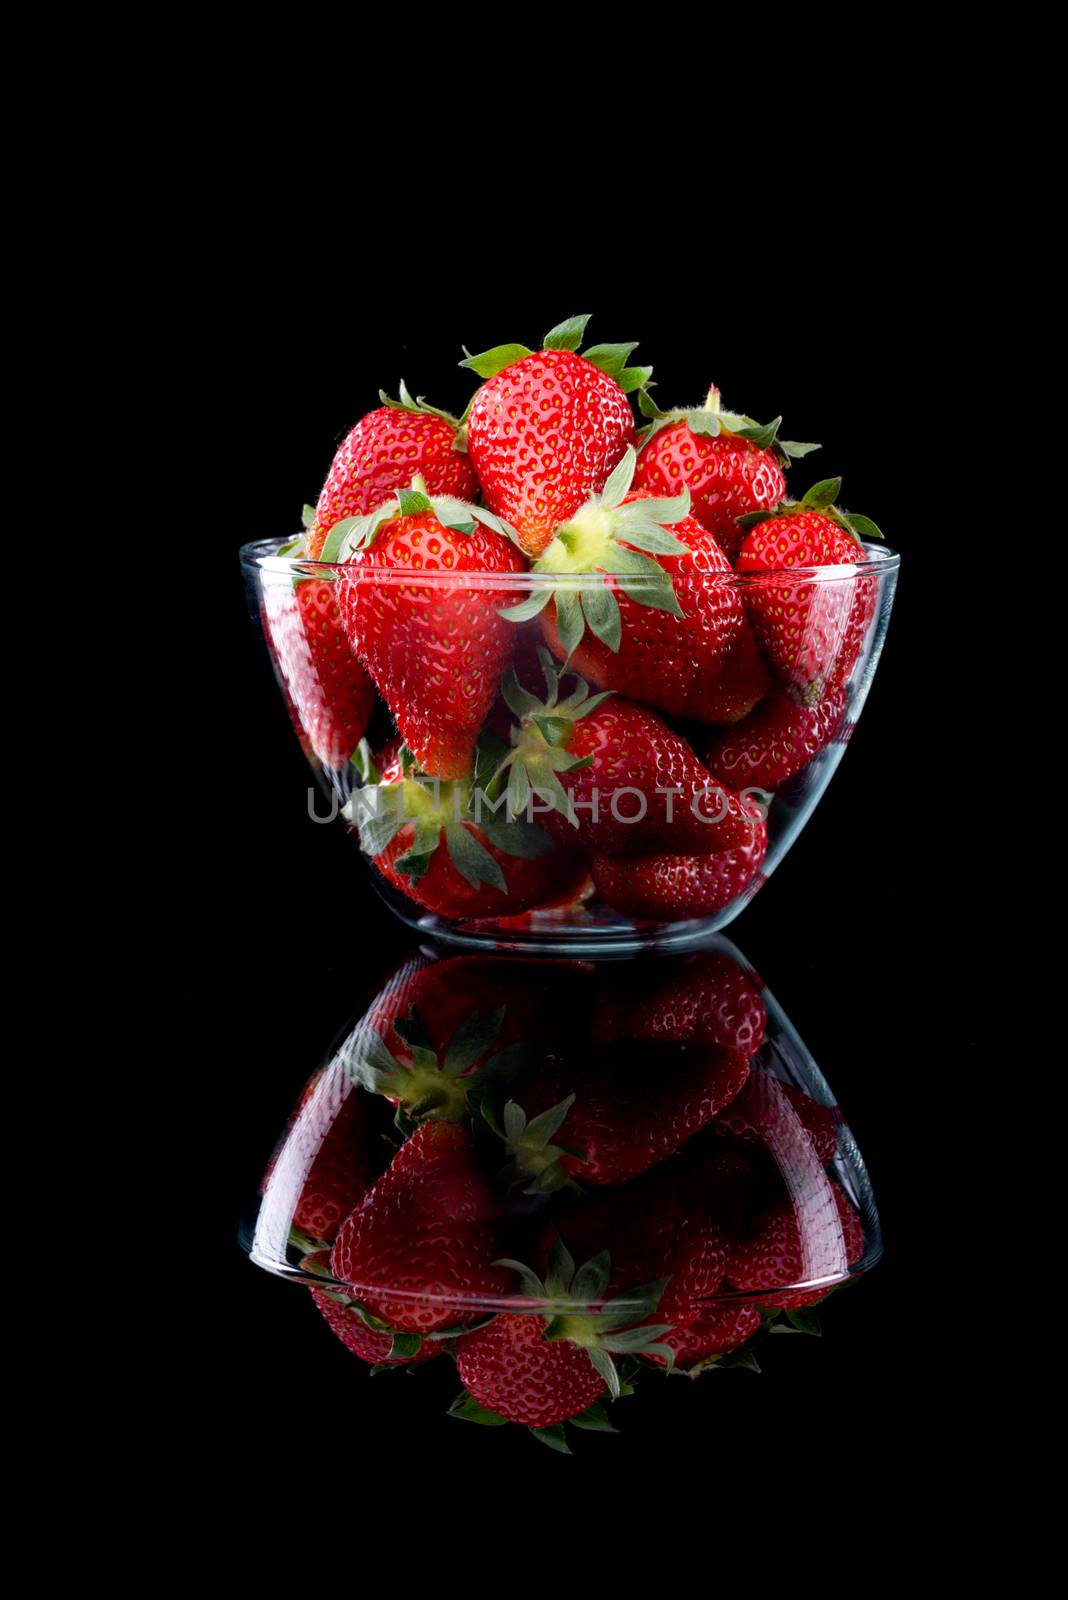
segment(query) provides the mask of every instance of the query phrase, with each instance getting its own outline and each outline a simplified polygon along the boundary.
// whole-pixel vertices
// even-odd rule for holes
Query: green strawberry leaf
[[[569,1455],[573,1454],[567,1443],[563,1424],[558,1424],[550,1427],[529,1427],[527,1431],[536,1439],[555,1451]]]
[[[617,1370],[607,1350],[595,1347],[586,1347],[591,1362],[599,1374],[603,1378],[612,1398],[617,1400],[620,1396],[620,1382]]]
[[[572,589],[558,589],[555,595],[557,632],[566,657],[569,658],[582,639],[585,629],[585,622],[578,592]]]
[[[564,350],[573,352],[579,350],[591,313],[569,318],[557,325],[547,333],[543,341],[543,348],[547,350]]]
[[[661,410],[649,394],[647,389],[643,388],[639,394],[638,405],[640,413],[648,419],[663,422],[678,420],[678,414]]]
[[[410,1333],[394,1333],[389,1354],[391,1359],[411,1358],[418,1354],[422,1343],[421,1335]]]
[[[619,652],[622,636],[622,620],[618,602],[612,590],[602,581],[599,585],[584,592],[582,596],[582,605],[584,616],[591,630],[602,643],[613,652]],[[553,719],[564,724],[565,736],[561,743],[566,744],[572,728],[571,720]],[[538,726],[543,726],[540,718]]]
[[[763,427],[759,426],[743,427],[736,430],[737,436],[747,440],[760,449],[768,449],[776,440],[778,429],[782,422],[781,414],[771,422]]]
[[[645,387],[651,379],[653,370],[652,366],[625,366],[616,377],[616,381],[624,393],[629,394],[634,392],[645,393]]]
[[[777,441],[779,449],[791,460],[800,459],[823,447],[818,443],[793,441],[781,439]]]
[[[617,380],[625,369],[628,357],[637,347],[638,341],[624,343],[604,344],[591,347],[583,352],[585,358],[611,378]]]
[[[316,520],[316,510],[312,505],[305,504],[302,509],[301,519],[303,527],[306,529],[312,528]]]
[[[433,512],[434,507],[429,497],[417,489],[413,488],[403,488],[396,491],[396,497],[401,516],[412,516]]]
[[[447,1415],[481,1425],[494,1427],[507,1425],[507,1419],[483,1406],[464,1389],[448,1409]]]
[[[341,519],[332,526],[328,532],[318,559],[322,562],[338,562],[342,546],[349,534],[367,522],[366,518],[349,517]]]
[[[518,623],[528,621],[539,614],[553,597],[553,590],[549,587],[541,587],[533,592],[527,599],[512,606],[500,609],[497,614],[510,621]]]
[[[452,863],[469,884],[477,890],[485,883],[507,894],[507,884],[500,866],[464,823],[447,824],[445,831],[447,848]]]
[[[691,433],[698,435],[712,437],[718,436],[722,430],[722,423],[719,414],[712,410],[698,410],[687,414],[687,425]]]
[[[834,505],[841,490],[842,480],[840,476],[819,481],[808,490],[800,503],[805,509],[820,511]]]
[[[607,509],[613,509],[619,506],[630,489],[636,468],[636,453],[632,447],[628,446],[623,456],[608,478],[601,492],[600,499],[602,505]]]
[[[277,554],[281,557],[298,557],[304,555],[306,544],[305,536],[300,536],[279,547]],[[294,580],[295,583],[300,580]]]
[[[570,1423],[579,1429],[617,1434],[619,1430],[612,1425],[603,1402],[597,1400],[583,1412],[569,1419]]]
[[[848,525],[851,531],[860,538],[871,538],[883,540],[884,536],[878,526],[869,518],[860,514],[849,513],[843,515],[843,519]]]
[[[503,853],[522,859],[536,859],[554,852],[555,846],[551,838],[538,825],[517,817],[509,819],[482,820],[481,827],[492,845]]]
[[[466,359],[460,362],[459,366],[473,371],[484,380],[490,379],[509,366],[531,354],[528,347],[518,344],[504,344],[473,356],[464,347]]]
[[[442,1065],[446,1074],[451,1077],[458,1076],[471,1067],[488,1050],[498,1036],[504,1019],[506,1008],[502,1006],[496,1012],[484,1016],[472,1012],[457,1028],[448,1045]]]
[[[816,1337],[822,1337],[822,1327],[818,1316],[811,1310],[807,1308],[791,1308],[786,1310],[786,1319],[792,1328],[801,1333]]]
[[[570,1296],[577,1301],[589,1303],[601,1301],[608,1284],[610,1276],[610,1258],[608,1250],[604,1250],[587,1262],[576,1272],[570,1285]]]

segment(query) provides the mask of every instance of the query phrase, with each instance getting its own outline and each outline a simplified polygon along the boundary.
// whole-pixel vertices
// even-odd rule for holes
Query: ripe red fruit
[[[657,500],[646,490],[626,492],[635,459],[629,452],[600,495],[593,498],[560,528],[533,570],[540,574],[565,574],[566,580],[542,611],[542,629],[553,654],[598,687],[612,689],[670,714],[704,719],[721,705],[714,686],[745,621],[729,563],[712,534],[686,512],[686,499]],[[544,588],[509,613],[523,621],[548,592]],[[590,575],[583,591],[568,586],[576,575]]]
[[[762,1323],[761,1311],[747,1303],[707,1307],[692,1324],[675,1328],[660,1340],[675,1353],[675,1370],[696,1376],[701,1369],[742,1346],[760,1330]],[[645,1357],[660,1368],[666,1366],[666,1359],[655,1352]]]
[[[349,1088],[331,1075],[314,1080],[305,1092],[287,1143],[303,1152],[315,1147],[316,1138],[320,1139],[305,1178],[298,1203],[294,1209],[292,1223],[312,1240],[332,1242],[343,1219],[363,1197],[373,1180],[373,1168],[366,1142],[365,1120],[359,1095],[352,1090],[338,1104],[341,1088]]]
[[[799,504],[780,507],[777,514],[757,521],[748,517],[742,521],[751,524],[735,563],[739,575],[761,575],[762,581],[745,585],[744,598],[755,637],[780,683],[797,703],[812,707],[847,680],[860,653],[878,599],[876,580],[846,573],[836,577],[788,576],[791,569],[862,566],[867,558],[858,533],[878,531],[868,519],[848,518],[832,505],[842,481],[834,478],[814,486]]]
[[[591,858],[590,869],[598,896],[616,911],[637,920],[672,921],[711,916],[732,903],[748,889],[759,886],[758,872],[767,848],[767,824],[760,819],[749,843],[731,849],[704,855],[662,853],[624,859],[598,853]]]
[[[347,531],[337,554],[352,552],[337,585],[342,622],[351,644],[369,670],[392,713],[402,737],[424,773],[443,779],[463,778],[471,772],[475,744],[512,655],[515,634],[498,613],[510,597],[506,588],[469,582],[470,577],[522,571],[523,559],[507,537],[483,521],[489,514],[456,501],[432,501],[419,488],[399,492],[396,499]]]
[[[434,784],[423,781],[405,761],[399,738],[394,740],[372,761],[363,745],[357,755],[366,782],[350,799],[344,813],[358,828],[361,847],[388,881],[430,911],[453,918],[490,918],[570,901],[586,879],[585,861],[571,849],[557,848],[543,832],[519,819],[510,821],[486,811],[480,823],[473,820],[471,783],[465,780]]]
[[[486,380],[471,401],[467,423],[468,446],[487,504],[514,527],[527,554],[537,556],[548,544],[554,528],[600,488],[635,437],[634,419],[625,393],[647,382],[652,369],[625,366],[634,344],[598,346],[578,355],[587,317],[570,319],[546,336],[545,348],[534,353],[519,345],[501,346],[460,363]]]
[[[747,972],[723,951],[710,951],[675,960],[638,966],[630,963],[619,973],[610,969],[602,976],[594,1010],[593,1037],[602,1042],[623,1039],[672,1043],[699,1042],[721,1045],[735,1050],[749,1059],[759,1050],[765,1035],[766,1010],[757,985]]]
[[[549,1341],[546,1337],[547,1325],[542,1316],[508,1313],[495,1317],[487,1326],[460,1338],[456,1347],[457,1372],[469,1394],[483,1406],[514,1423],[535,1428],[551,1427],[583,1412],[605,1392],[605,1382],[582,1347],[566,1339]]]
[[[731,1105],[715,1119],[714,1127],[717,1133],[743,1144],[778,1148],[782,1145],[781,1127],[789,1112],[783,1102],[787,1102],[810,1141],[820,1163],[824,1166],[835,1158],[841,1117],[837,1108],[819,1104],[794,1085],[776,1081],[775,1101],[769,1103],[766,1089],[751,1079]]]
[[[590,1200],[576,1198],[556,1213],[538,1241],[534,1265],[544,1267],[558,1238],[576,1260],[587,1260],[606,1250],[610,1257],[611,1271],[607,1293],[625,1297],[626,1290],[662,1279],[668,1279],[655,1311],[656,1319],[675,1326],[694,1321],[701,1313],[700,1299],[714,1294],[722,1282],[731,1248],[731,1234],[710,1202],[715,1186],[711,1181],[701,1186],[687,1185],[685,1173],[669,1165],[617,1190],[606,1191]]]
[[[718,389],[712,387],[703,408],[677,412],[661,412],[643,395],[642,411],[654,421],[644,432],[635,484],[657,495],[673,495],[688,488],[695,516],[714,534],[729,557],[734,555],[743,537],[735,519],[744,514],[775,507],[785,495],[785,479],[782,468],[790,459],[819,447],[777,440],[778,419],[763,429],[747,418],[720,411]]]
[[[841,738],[850,725],[843,723],[848,690],[844,684],[828,690],[820,702],[810,709],[799,706],[787,695],[777,690],[755,713],[733,729],[716,735],[705,750],[705,762],[716,777],[740,791],[749,788],[775,790],[807,766],[836,736]]]
[[[530,1174],[536,1190],[551,1192],[570,1178],[592,1188],[626,1183],[667,1160],[735,1098],[750,1073],[743,1055],[714,1045],[641,1045],[626,1050],[612,1045],[592,1053],[579,1072],[555,1065],[521,1090],[521,1107],[512,1102],[506,1107],[504,1131],[519,1174]]]
[[[314,755],[328,768],[343,769],[366,732],[375,704],[374,684],[352,651],[340,622],[333,582],[304,578],[265,585],[263,613],[266,637],[282,684],[290,702],[298,735],[306,738]]]
[[[499,769],[508,772],[508,805],[511,815],[521,815],[528,807],[550,834],[562,842],[570,838],[589,849],[627,855],[667,850],[708,852],[752,844],[760,823],[753,808],[713,781],[686,741],[649,709],[608,693],[591,696],[583,679],[563,702],[558,690],[564,677],[544,650],[541,654],[548,688],[545,700],[540,702],[509,673],[502,688],[506,703],[518,720],[511,732],[512,748]]]
[[[716,724],[731,726],[744,720],[772,690],[773,685],[747,620],[743,618],[738,634],[720,663],[715,679],[708,686],[704,695],[703,720]]]
[[[331,1271],[364,1306],[393,1329],[424,1334],[477,1320],[480,1310],[464,1308],[468,1298],[504,1295],[510,1287],[511,1274],[493,1263],[499,1252],[497,1209],[492,1193],[475,1162],[466,1129],[457,1123],[433,1121],[422,1124],[400,1149],[387,1170],[342,1225],[331,1255]]]
[[[793,1310],[819,1302],[848,1275],[848,1269],[860,1260],[864,1251],[864,1236],[859,1217],[837,1183],[824,1177],[820,1184],[806,1185],[802,1190],[757,1212],[733,1251],[727,1271],[728,1281],[740,1290],[758,1294],[761,1306]],[[816,1280],[811,1288],[787,1289],[789,1284]]]
[[[369,514],[400,489],[409,487],[415,474],[421,475],[430,494],[449,495],[468,500],[477,498],[479,486],[472,464],[463,447],[463,436],[457,420],[427,407],[423,401],[413,401],[402,382],[400,406],[392,401],[365,415],[347,435],[336,454],[318,500],[305,551],[308,559],[319,559],[327,533],[340,520]]]
[[[313,1300],[334,1334],[351,1352],[365,1362],[375,1365],[400,1365],[422,1363],[444,1352],[445,1341],[423,1339],[413,1354],[396,1355],[392,1354],[394,1341],[392,1332],[372,1329],[361,1317],[356,1309],[337,1297],[336,1293],[323,1289],[313,1288],[311,1292]]]

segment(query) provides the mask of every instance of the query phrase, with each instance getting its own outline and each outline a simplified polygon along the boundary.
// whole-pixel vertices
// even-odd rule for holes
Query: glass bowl
[[[256,1265],[308,1287],[329,1328],[360,1360],[376,1368],[452,1357],[462,1383],[455,1414],[552,1428],[668,1371],[696,1375],[710,1365],[754,1364],[753,1346],[771,1331],[818,1331],[812,1308],[871,1268],[882,1252],[878,1216],[861,1156],[824,1077],[762,981],[729,942],[714,937],[701,952],[605,964],[421,951],[395,971],[307,1084],[264,1176],[241,1241]]]
[[[748,574],[718,571],[675,577],[675,603],[685,626],[678,632],[640,576],[627,578],[626,596],[650,623],[649,639],[613,650],[591,631],[607,590],[600,574],[398,570],[290,559],[280,541],[263,541],[241,551],[250,600],[299,738],[328,797],[326,813],[347,827],[389,908],[419,932],[466,947],[577,955],[692,948],[732,921],[766,882],[808,820],[838,766],[867,696],[885,638],[900,559],[894,552],[868,544],[855,565]],[[377,687],[350,643],[373,634]],[[574,617],[580,613],[584,636],[574,645]]]

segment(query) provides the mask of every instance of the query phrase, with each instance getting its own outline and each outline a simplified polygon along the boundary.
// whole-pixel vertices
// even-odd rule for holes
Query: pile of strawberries
[[[462,1386],[452,1413],[481,1423],[523,1425],[556,1449],[567,1449],[563,1425],[612,1430],[605,1403],[631,1391],[641,1372],[698,1374],[713,1365],[754,1364],[750,1343],[765,1331],[814,1331],[810,1308],[858,1267],[866,1246],[860,1219],[833,1171],[841,1127],[838,1109],[819,1104],[757,1060],[768,1021],[758,982],[724,952],[714,951],[651,967],[601,968],[471,957],[411,962],[384,988],[325,1077],[313,1082],[264,1187],[266,1196],[280,1171],[301,1173],[290,1237],[307,1273],[322,1277],[313,1299],[333,1331],[352,1353],[379,1370],[451,1358]]]
[[[799,500],[786,499],[785,468],[817,447],[779,438],[780,418],[765,426],[722,409],[714,387],[701,408],[663,412],[650,396],[651,368],[632,364],[634,343],[580,347],[588,317],[575,317],[549,332],[540,350],[505,344],[461,363],[483,381],[458,419],[406,391],[362,418],[340,446],[303,536],[284,551],[297,562],[295,583],[265,588],[266,631],[299,729],[311,753],[336,775],[357,769],[362,783],[346,813],[382,875],[420,905],[447,918],[498,918],[577,903],[591,891],[622,916],[655,921],[711,915],[753,888],[767,847],[767,796],[794,777],[838,733],[878,596],[860,538],[879,534],[873,523],[836,508],[840,479],[818,482]],[[396,730],[373,751],[366,738],[381,697]],[[835,582],[813,577],[811,568],[837,567]],[[639,432],[629,397],[635,394],[644,423]]]

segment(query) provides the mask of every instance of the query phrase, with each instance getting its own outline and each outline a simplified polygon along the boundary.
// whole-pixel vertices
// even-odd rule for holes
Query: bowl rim
[[[392,568],[361,563],[357,570],[374,583],[467,589],[513,590],[528,594],[533,590],[566,588],[579,590],[601,586],[602,573],[564,574],[529,570],[504,572],[430,571]],[[673,581],[688,586],[727,583],[741,587],[779,582],[792,584],[803,578],[810,581],[843,582],[863,576],[878,577],[899,570],[901,555],[886,546],[865,541],[862,547],[867,554],[863,562],[819,567],[792,567],[757,573],[726,572],[673,575]],[[329,563],[278,554],[281,549],[300,535],[253,541],[242,546],[238,554],[244,571],[271,577],[302,577],[333,581],[348,570],[348,563]]]

